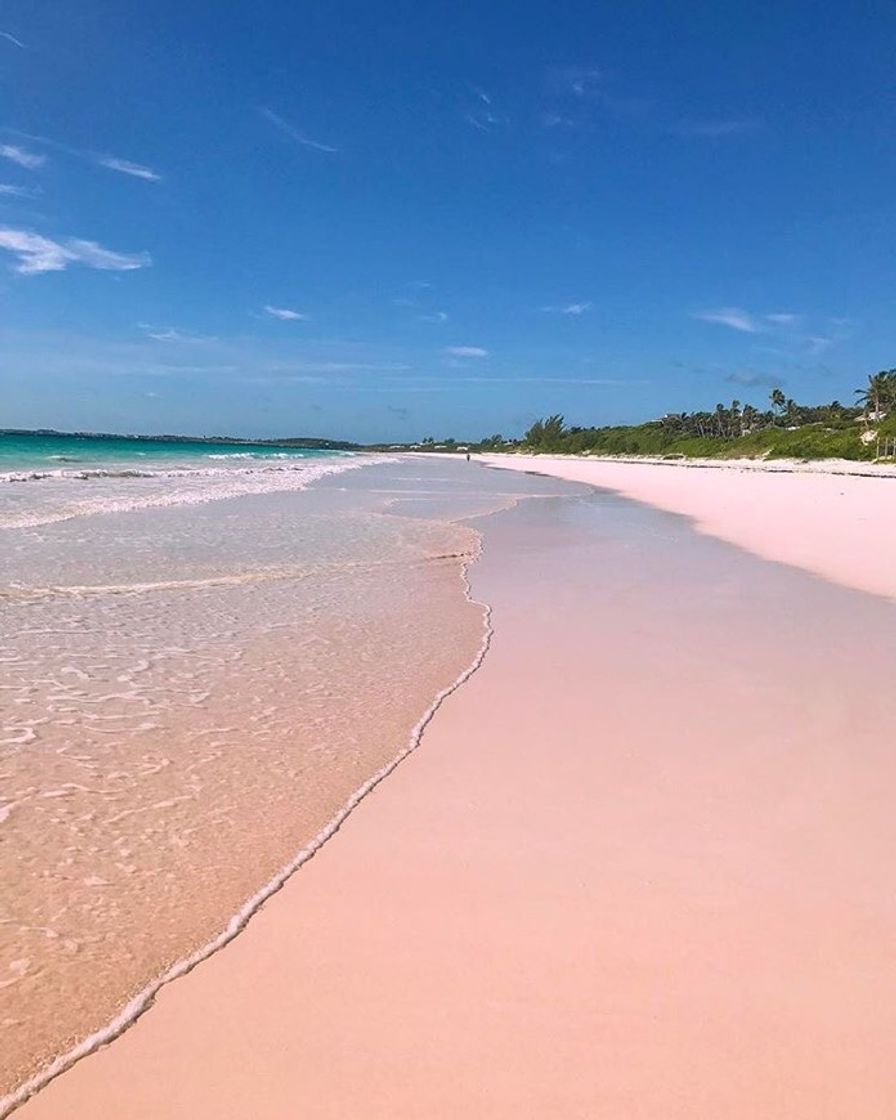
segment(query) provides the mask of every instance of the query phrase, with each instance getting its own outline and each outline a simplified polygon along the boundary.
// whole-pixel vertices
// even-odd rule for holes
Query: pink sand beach
[[[896,502],[896,470],[892,467],[842,462],[824,463],[734,461],[724,464],[710,460],[686,463],[537,455],[482,456],[491,466],[539,473],[610,489],[623,495],[691,518],[697,529],[756,552],[762,556],[798,566],[836,582],[896,598],[896,521],[891,514]]]
[[[562,498],[541,496],[475,522],[485,551],[470,573],[473,598],[491,606],[491,646],[479,671],[444,701],[416,749],[231,944],[161,992],[154,1007],[120,1038],[75,1065],[22,1107],[21,1120],[182,1120],[467,1117],[614,1120],[890,1119],[896,1098],[896,1006],[894,849],[896,613],[896,481],[507,457],[495,464],[592,484]]]

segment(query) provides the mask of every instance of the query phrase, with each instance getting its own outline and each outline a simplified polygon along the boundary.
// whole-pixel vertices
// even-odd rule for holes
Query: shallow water
[[[0,433],[0,529],[33,527],[96,514],[207,503],[235,496],[301,490],[320,478],[364,465],[371,457],[359,454],[261,445],[51,435],[18,436]]]
[[[483,608],[466,598],[462,568],[478,553],[478,534],[457,519],[511,505],[520,495],[568,490],[547,480],[514,479],[454,463],[382,461],[323,478],[307,489],[179,505],[153,505],[59,519],[3,531],[0,757],[0,1005],[2,1088],[6,1091],[105,1022],[152,978],[214,936],[238,908],[332,818],[349,795],[400,752],[431,703],[472,662],[484,639]]]

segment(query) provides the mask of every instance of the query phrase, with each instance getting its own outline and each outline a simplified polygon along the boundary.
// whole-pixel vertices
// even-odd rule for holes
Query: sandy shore
[[[472,590],[493,605],[494,638],[483,668],[439,710],[420,747],[231,945],[162,993],[155,1007],[118,1041],[77,1065],[22,1108],[22,1120],[85,1120],[103,1115],[142,1120],[509,1117],[662,1120],[786,1118],[790,1120],[890,1120],[896,1087],[891,1060],[896,1017],[891,856],[895,840],[892,676],[896,647],[891,606],[695,534],[682,521],[606,495],[575,501],[538,500],[489,520]]]
[[[896,598],[896,468],[843,461],[804,463],[704,460],[685,463],[638,460],[593,459],[569,456],[494,455],[477,457],[479,461],[506,469],[531,471],[611,489],[623,495],[691,518],[698,529],[751,550],[764,557],[792,564],[845,585]]]

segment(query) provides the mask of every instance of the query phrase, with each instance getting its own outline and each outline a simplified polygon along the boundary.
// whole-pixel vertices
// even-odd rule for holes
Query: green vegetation
[[[719,458],[836,458],[867,460],[896,457],[896,370],[885,370],[869,377],[867,385],[856,391],[858,403],[853,407],[836,401],[820,406],[805,406],[785,397],[780,389],[772,390],[768,410],[762,411],[736,400],[728,406],[719,403],[714,410],[672,414],[639,425],[606,427],[567,427],[563,417],[557,414],[537,421],[512,448],[537,453],[625,455],[647,455]],[[482,450],[500,450],[496,437],[478,444]]]
[[[430,436],[415,444],[389,445],[389,449],[491,452],[512,452],[704,458],[783,458],[806,459],[837,458],[866,461],[896,458],[896,368],[870,375],[865,385],[855,391],[856,403],[846,405],[836,400],[824,405],[803,405],[787,397],[779,387],[772,390],[766,410],[735,400],[729,405],[719,404],[711,411],[672,413],[642,424],[596,427],[567,426],[559,413],[536,421],[520,439],[508,439],[500,434],[460,443],[453,438],[438,441]]]

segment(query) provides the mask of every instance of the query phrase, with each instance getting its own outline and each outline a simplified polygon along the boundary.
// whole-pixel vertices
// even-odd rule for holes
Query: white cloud
[[[488,356],[488,350],[474,346],[449,346],[444,349],[444,353],[452,357],[467,358],[476,358]]]
[[[819,356],[823,353],[837,340],[833,338],[824,336],[811,336],[806,339],[809,346],[809,355],[815,357]]]
[[[495,127],[506,125],[510,122],[507,116],[495,110],[492,98],[488,93],[474,85],[471,90],[475,97],[475,104],[468,107],[465,113],[465,118],[468,123],[480,131],[489,132]]]
[[[489,109],[483,108],[475,108],[466,114],[465,118],[468,123],[480,131],[489,132],[496,127],[505,125],[509,123],[509,119],[505,116],[494,112]]]
[[[447,313],[443,311],[437,311],[430,314],[423,314],[419,316],[420,321],[434,323],[443,323],[447,321],[449,317]]]
[[[21,49],[26,49],[25,44],[9,32],[4,31],[0,31],[0,37],[10,42]]]
[[[0,156],[24,168],[31,170],[41,167],[46,161],[46,156],[30,152],[18,146],[9,144],[1,144],[0,149]]]
[[[301,145],[326,153],[338,153],[340,149],[336,147],[316,141],[309,137],[272,110],[266,107],[262,107],[259,112],[280,131]]]
[[[587,302],[573,303],[563,306],[546,306],[541,309],[545,312],[558,313],[566,315],[580,316],[589,310],[592,305],[590,301]]]
[[[756,128],[758,124],[757,120],[737,118],[738,119],[726,119],[699,121],[683,121],[678,126],[677,131],[683,136],[714,138],[742,133]]]
[[[264,308],[265,313],[270,316],[283,321],[308,321],[311,317],[304,313],[288,308],[283,308],[266,305]]]
[[[79,263],[98,270],[124,271],[138,269],[152,264],[148,253],[128,254],[118,253],[104,248],[95,242],[71,237],[59,242],[29,231],[0,226],[0,247],[14,254],[19,259],[14,271],[24,274],[34,274],[53,271],[62,271],[70,264]]]
[[[147,324],[137,324],[143,329],[147,329],[147,333],[148,337],[157,341],[166,342],[203,343],[218,341],[216,336],[189,335],[172,328],[161,330],[152,330],[147,328]]]
[[[552,67],[548,73],[549,91],[555,95],[566,96],[571,94],[578,98],[582,98],[595,94],[604,81],[604,74],[598,67],[573,65],[567,66]]]
[[[34,197],[35,192],[27,188],[11,184],[0,183],[0,196],[7,196],[27,198]]]
[[[148,181],[159,181],[162,177],[150,168],[140,164],[110,156],[98,156],[97,161],[100,166]]]
[[[768,313],[763,316],[767,321],[776,325],[783,326],[793,325],[800,317],[793,313]]]
[[[731,307],[720,308],[720,309],[694,313],[693,318],[712,323],[721,324],[742,332],[753,333],[759,332],[761,328],[750,313],[738,308]]]
[[[16,137],[44,146],[69,157],[90,162],[95,165],[148,181],[160,181],[162,176],[148,166],[107,154],[76,148],[41,135],[8,130],[13,132]],[[42,166],[48,158],[42,154],[33,153],[13,145],[1,145],[0,155],[30,169]]]

